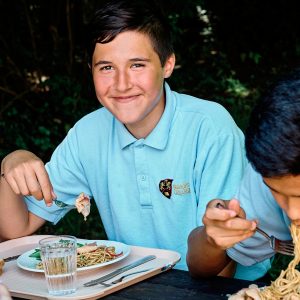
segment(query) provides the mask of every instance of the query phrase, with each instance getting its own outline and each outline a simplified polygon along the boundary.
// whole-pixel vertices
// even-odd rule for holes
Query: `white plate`
[[[80,271],[89,270],[101,267],[115,263],[125,258],[129,255],[130,251],[130,246],[127,245],[120,242],[104,240],[89,240],[77,239],[77,242],[83,244],[91,243],[96,242],[98,246],[99,245],[114,246],[117,254],[123,252],[123,255],[113,260],[107,262],[85,267],[78,268],[77,271]],[[35,258],[29,256],[39,247],[35,247],[37,248],[28,251],[19,256],[17,260],[17,265],[22,269],[34,272],[39,272],[43,274],[44,270],[36,269],[36,264],[40,261]]]

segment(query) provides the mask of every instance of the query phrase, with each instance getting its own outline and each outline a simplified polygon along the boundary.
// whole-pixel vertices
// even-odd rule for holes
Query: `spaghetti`
[[[293,240],[294,246],[294,258],[289,264],[286,270],[282,270],[281,273],[277,279],[271,283],[271,285],[265,288],[259,293],[262,300],[274,299],[275,300],[281,300],[300,299],[300,272],[296,268],[300,261],[300,227],[292,224],[290,228]]]
[[[122,255],[122,253],[118,254],[116,254],[115,249],[115,247],[98,246],[96,250],[79,254],[78,252],[77,257],[77,267],[81,268],[82,267],[92,266],[93,265],[107,262],[113,260]]]
[[[108,247],[104,245],[96,246],[92,244],[90,244],[79,248],[77,248],[77,268],[87,267],[90,266],[94,265],[111,261],[123,255],[123,252],[117,254],[115,250],[115,247],[112,246]],[[43,263],[39,262],[36,266],[37,269],[43,269]]]
[[[271,283],[271,285],[263,288],[259,288],[255,285],[251,285],[247,288],[243,289],[236,294],[229,297],[229,300],[251,300],[255,299],[262,300],[300,300],[300,272],[296,268],[300,261],[300,227],[293,224],[291,224],[290,229],[294,245],[294,258],[289,264],[286,270],[282,270],[281,273],[277,279]]]

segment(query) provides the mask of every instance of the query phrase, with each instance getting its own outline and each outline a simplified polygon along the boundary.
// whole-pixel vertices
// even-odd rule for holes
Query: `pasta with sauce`
[[[113,260],[122,255],[122,253],[116,254],[115,249],[115,247],[98,246],[96,250],[90,252],[80,253],[77,254],[77,267],[84,267],[91,266],[96,264],[103,263]]]
[[[123,255],[123,252],[117,254],[115,250],[115,247],[111,246],[100,245],[98,246],[95,244],[90,244],[77,248],[77,268],[87,267],[90,266],[94,265],[111,261]],[[43,269],[43,263],[39,262],[36,266],[37,269]]]

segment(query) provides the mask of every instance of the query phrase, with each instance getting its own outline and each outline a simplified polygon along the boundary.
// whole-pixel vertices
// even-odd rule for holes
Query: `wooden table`
[[[212,299],[216,300],[227,299],[227,294],[231,294],[244,287],[248,287],[253,282],[222,277],[216,277],[208,279],[192,279],[187,271],[173,270],[160,274],[146,280],[107,296],[101,299],[110,300],[126,300],[130,299],[139,300],[183,300],[197,300],[195,299],[208,300]],[[258,286],[263,286],[266,284],[259,281]]]

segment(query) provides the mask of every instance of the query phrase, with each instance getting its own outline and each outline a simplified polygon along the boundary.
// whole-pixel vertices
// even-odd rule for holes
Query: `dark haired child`
[[[250,162],[235,198],[229,201],[218,199],[212,200],[208,205],[203,220],[204,226],[193,231],[189,237],[188,264],[192,276],[209,276],[216,275],[223,270],[223,275],[231,276],[239,272],[239,268],[235,271],[235,262],[253,268],[260,265],[260,272],[253,273],[249,267],[248,277],[244,274],[243,278],[256,279],[264,275],[270,266],[269,260],[275,253],[269,244],[269,240],[260,234],[255,232],[255,228],[258,226],[270,235],[282,240],[291,240],[289,226],[291,222],[300,226],[300,72],[297,72],[277,83],[254,109],[246,134],[246,155]]]

